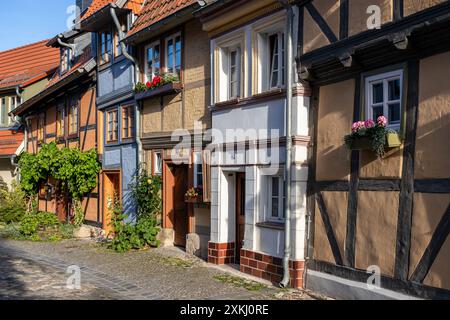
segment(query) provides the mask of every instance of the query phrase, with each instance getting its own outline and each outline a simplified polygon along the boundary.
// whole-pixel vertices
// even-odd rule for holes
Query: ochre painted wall
[[[397,224],[399,197],[399,192],[358,192],[358,211],[356,230],[355,256],[356,260],[355,264],[356,268],[366,270],[369,266],[376,265],[380,267],[382,274],[390,276],[394,275],[394,269],[396,246]]]
[[[304,53],[309,52],[329,44],[331,44],[311,16],[307,9],[305,10],[304,21]],[[339,37],[340,11],[340,6],[339,1],[319,0],[314,0],[313,4],[317,10],[327,23],[328,25],[336,36]]]
[[[350,169],[350,153],[344,144],[343,138],[349,131],[352,124],[354,110],[355,80],[346,81],[326,86],[320,88],[318,117],[317,152],[316,178],[318,181],[335,180],[345,180],[349,179]]]
[[[342,258],[344,256],[344,252],[346,235],[347,213],[348,193],[342,192],[324,192],[323,197],[336,238]],[[314,255],[314,259],[315,259],[332,263],[336,263],[326,234],[320,212],[316,205],[315,220],[315,224]]]
[[[448,206],[450,202],[450,194],[422,194],[416,193],[414,197],[414,207],[412,223],[412,233],[410,259],[410,276],[413,273],[424,253],[434,233],[436,228]],[[425,284],[436,287],[441,287],[450,289],[450,274],[449,270],[450,252],[450,243],[448,240],[444,245],[425,280]]]
[[[415,179],[438,178],[450,178],[450,143],[449,143],[450,131],[450,52],[436,55],[421,61],[420,70],[419,106],[416,145],[415,168]]]
[[[367,22],[371,15],[367,13],[369,6],[374,5],[378,6],[381,10],[381,21],[382,25],[391,21],[392,21],[392,13],[393,9],[392,2],[394,0],[359,0],[355,1],[350,1],[349,20],[349,37],[354,35],[368,30]]]
[[[431,7],[444,2],[448,0],[404,0],[404,15],[406,16]]]

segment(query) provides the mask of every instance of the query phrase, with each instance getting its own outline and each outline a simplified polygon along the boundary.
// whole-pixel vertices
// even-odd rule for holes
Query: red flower
[[[146,87],[150,89],[153,85],[152,82],[148,81],[146,84]]]
[[[155,76],[153,79],[153,86],[157,86],[160,85],[162,80],[160,76]]]

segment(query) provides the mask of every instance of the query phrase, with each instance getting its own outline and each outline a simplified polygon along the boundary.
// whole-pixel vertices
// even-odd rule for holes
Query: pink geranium
[[[371,128],[375,126],[375,124],[373,120],[371,119],[367,120],[365,122],[365,127],[367,128]]]
[[[366,127],[364,121],[361,121],[353,123],[352,128],[352,132],[356,132]]]
[[[386,117],[382,116],[380,116],[379,118],[378,116],[377,123],[378,125],[382,127],[385,127],[386,126],[388,122]]]

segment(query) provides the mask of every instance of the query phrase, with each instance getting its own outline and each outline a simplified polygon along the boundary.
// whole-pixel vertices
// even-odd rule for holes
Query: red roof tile
[[[135,14],[139,14],[141,11],[143,7],[145,0],[129,0],[126,5],[125,7],[131,10]]]
[[[193,4],[197,2],[196,0],[147,0],[142,10],[128,34],[127,36],[130,36],[155,23]]]
[[[1,132],[0,130],[0,156],[10,156],[15,154],[20,146],[23,140],[24,136],[23,132],[19,131],[6,130],[2,130]]]
[[[46,46],[47,40],[39,42],[5,51],[0,52],[0,88],[4,88],[17,85],[20,85],[53,69],[59,64],[59,59],[60,53],[58,48],[51,48]]]
[[[89,17],[94,14],[98,11],[111,3],[115,2],[115,0],[93,0],[91,4],[84,14],[82,15],[81,20],[83,20]]]

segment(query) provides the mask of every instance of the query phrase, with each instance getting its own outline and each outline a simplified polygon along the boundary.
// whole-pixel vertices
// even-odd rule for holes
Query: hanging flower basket
[[[347,146],[350,150],[372,150],[380,158],[384,156],[386,149],[399,147],[401,144],[401,140],[397,132],[386,127],[387,123],[387,120],[384,116],[380,116],[377,120],[377,124],[372,120],[363,121],[357,122],[352,125],[352,133],[344,137],[344,139]]]

